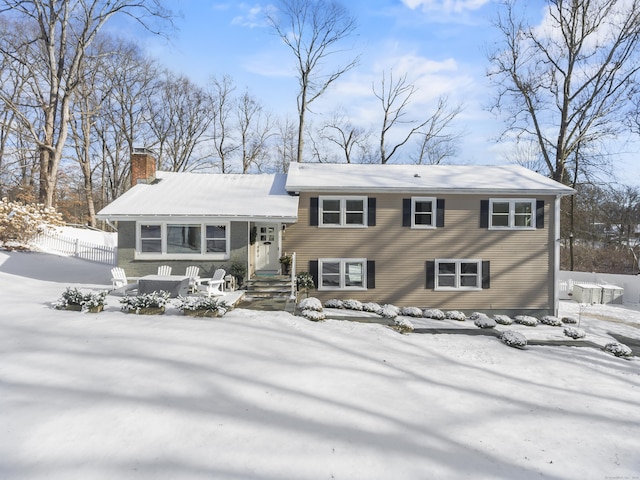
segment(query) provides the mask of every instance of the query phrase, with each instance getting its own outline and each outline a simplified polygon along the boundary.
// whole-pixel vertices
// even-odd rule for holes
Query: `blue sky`
[[[495,16],[497,2],[488,0],[350,0],[342,2],[357,19],[358,26],[353,42],[353,54],[361,54],[359,65],[342,77],[313,106],[312,122],[321,123],[323,116],[342,108],[356,122],[378,128],[382,114],[379,100],[372,95],[372,84],[380,82],[383,71],[393,70],[394,76],[403,74],[420,89],[412,101],[413,110],[409,117],[417,119],[431,111],[439,96],[446,95],[452,105],[462,105],[464,110],[457,119],[455,127],[464,133],[455,163],[492,164],[504,161],[503,153],[509,146],[496,144],[493,140],[504,128],[504,123],[487,110],[493,93],[486,76],[488,62],[486,53],[498,37],[490,21]],[[176,20],[177,31],[169,40],[149,35],[142,39],[148,53],[176,72],[186,74],[203,86],[211,75],[230,75],[239,89],[246,88],[274,113],[294,119],[296,114],[297,81],[292,54],[265,22],[265,11],[272,6],[268,1],[241,2],[209,0],[174,0],[165,2],[167,6],[180,15]],[[542,19],[542,2],[532,2],[528,7],[529,14]],[[633,175],[640,173],[636,166]]]

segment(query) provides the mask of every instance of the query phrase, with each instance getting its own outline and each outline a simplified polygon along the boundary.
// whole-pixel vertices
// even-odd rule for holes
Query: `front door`
[[[256,224],[257,231],[256,246],[256,271],[264,273],[277,273],[280,267],[279,262],[279,224]]]

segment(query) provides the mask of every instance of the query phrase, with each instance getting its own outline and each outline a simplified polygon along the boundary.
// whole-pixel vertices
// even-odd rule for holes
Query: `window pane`
[[[509,212],[509,202],[494,202],[492,205],[492,212],[495,214],[508,214]]]
[[[161,225],[141,225],[141,239],[148,238],[154,238],[158,239],[161,238]]]
[[[322,210],[324,211],[339,212],[340,210],[340,200],[329,200],[325,199],[322,203]]]
[[[455,275],[455,263],[451,262],[452,263],[445,262],[443,263],[439,263],[438,266],[438,274],[444,274]]]
[[[226,236],[226,226],[210,225],[206,225],[206,237],[209,239],[224,239]]]
[[[201,253],[201,230],[200,225],[167,225],[167,253]]]
[[[455,287],[455,276],[442,275],[438,275],[438,287]]]
[[[334,213],[323,212],[322,221],[323,224],[336,224],[336,225],[340,223],[340,212]]]
[[[331,263],[323,262],[322,265],[322,277],[321,282],[323,287],[333,287],[337,288],[340,287],[340,264],[336,262],[337,263]]]
[[[528,215],[516,215],[514,219],[515,226],[520,227],[530,227],[531,225],[531,218],[532,220],[531,214],[526,214]]]
[[[206,244],[206,253],[226,253],[226,240],[222,239],[207,239]]]
[[[161,253],[161,239],[141,239],[141,251],[144,253]]]
[[[515,205],[515,213],[518,214],[524,214],[522,213],[531,214],[532,212],[532,204],[529,202],[516,202]]]
[[[414,224],[417,225],[432,225],[433,223],[432,218],[432,214],[430,213],[426,214],[422,213],[416,213],[415,215]]]
[[[432,211],[432,202],[430,201],[416,201],[415,204],[415,212],[418,213],[431,213]]]
[[[346,216],[346,224],[353,225],[363,225],[364,223],[364,217],[363,213],[347,213]]]
[[[461,263],[461,274],[477,274],[478,272],[478,264],[474,262],[472,263]]]
[[[357,263],[347,263],[346,265],[345,286],[350,287],[363,287],[363,264],[359,262]]]
[[[349,212],[363,212],[364,210],[364,204],[363,200],[346,200],[346,211]]]
[[[491,225],[495,227],[508,227],[509,225],[509,216],[507,215],[493,215],[491,221]]]
[[[462,275],[460,279],[460,286],[465,287],[477,287],[478,285],[478,276],[476,275]]]

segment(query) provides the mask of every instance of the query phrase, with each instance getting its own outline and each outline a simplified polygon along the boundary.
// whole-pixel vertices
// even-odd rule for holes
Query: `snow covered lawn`
[[[638,358],[624,360],[593,348],[531,346],[525,350],[511,349],[492,336],[401,334],[381,325],[332,320],[316,323],[286,314],[235,310],[222,318],[202,320],[184,317],[171,307],[164,316],[139,316],[120,313],[117,298],[109,296],[105,313],[91,314],[52,310],[51,305],[67,286],[100,288],[109,285],[109,267],[38,253],[0,253],[0,478],[5,480],[42,479],[253,479],[257,480],[332,479],[574,479],[639,478],[640,472],[640,368]],[[586,309],[580,326],[591,341],[606,342],[609,330],[639,339],[640,313],[631,309],[597,306]],[[529,335],[563,334],[560,327],[513,325],[514,330]],[[578,312],[575,304],[564,304],[563,310]]]

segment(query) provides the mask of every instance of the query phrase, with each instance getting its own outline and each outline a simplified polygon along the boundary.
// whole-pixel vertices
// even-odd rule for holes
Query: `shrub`
[[[404,316],[414,317],[419,318],[423,316],[423,313],[421,309],[416,307],[403,307],[400,314]]]
[[[425,309],[423,312],[423,317],[428,318],[439,320],[441,320],[445,319],[445,315],[441,310],[437,309]]]
[[[394,328],[400,332],[401,333],[410,333],[414,331],[414,327],[413,325],[408,319],[404,318],[400,318],[396,317],[394,320]]]
[[[343,302],[343,308],[351,310],[362,311],[363,309],[362,303],[360,301],[353,299],[348,299]]]
[[[82,312],[88,312],[93,310],[100,309],[106,304],[107,291],[104,291],[96,293],[89,292],[85,293],[76,288],[67,287],[60,298],[53,305],[55,309],[65,309],[70,306],[78,306]]]
[[[317,321],[322,321],[326,319],[324,312],[310,309],[304,309],[306,310],[302,310],[301,315],[309,320],[319,322]]]
[[[309,272],[301,272],[296,275],[296,283],[298,291],[304,291],[306,296],[308,297],[309,290],[316,288],[315,283],[313,278]]]
[[[372,302],[367,302],[362,305],[364,311],[372,313],[380,314],[382,310],[382,308],[379,304]]]
[[[517,315],[515,318],[515,322],[523,325],[533,327],[537,326],[538,322],[538,321],[535,317],[524,315]]]
[[[391,304],[386,304],[381,307],[380,315],[383,317],[388,318],[393,318],[397,317],[400,313],[400,309],[397,307]]]
[[[551,326],[555,326],[559,327],[563,325],[562,321],[557,317],[549,315],[545,316],[544,316],[540,319],[540,323]]]
[[[576,324],[578,323],[578,319],[572,316],[565,316],[567,317],[562,317],[561,321],[566,324]]]
[[[497,324],[506,325],[510,325],[514,322],[513,321],[509,316],[500,314],[496,314],[498,315],[494,315],[494,319]]]
[[[565,336],[567,336],[571,338],[576,339],[584,338],[586,334],[585,333],[582,329],[580,329],[572,327],[565,327],[563,331]]]
[[[60,226],[64,224],[61,215],[56,212],[54,208],[48,208],[41,204],[24,204],[20,202],[11,202],[6,198],[0,199],[0,243],[3,243],[5,248],[9,249],[18,248],[27,248],[29,244],[35,237],[40,230],[49,226]]]
[[[185,311],[194,312],[202,312],[203,315],[208,315],[222,316],[226,314],[231,308],[225,301],[214,297],[196,296],[198,297],[188,297],[178,296],[176,307],[184,313]]]
[[[481,316],[487,316],[486,314],[479,312],[475,311],[477,312],[474,312],[466,318],[469,320],[474,321]]]
[[[163,311],[165,309],[170,293],[165,291],[158,291],[147,294],[141,294],[134,296],[125,296],[119,301],[122,305],[121,309],[129,313],[136,312],[134,313],[139,313],[144,309],[159,309]]]
[[[449,319],[459,321],[464,321],[466,320],[466,316],[463,312],[457,311],[453,310],[455,311],[447,311],[445,315],[447,319]]]
[[[314,297],[307,297],[299,302],[298,307],[301,310],[312,310],[320,312],[323,310],[322,304],[320,300]]]
[[[340,309],[344,308],[343,301],[338,299],[331,299],[327,301],[326,301],[324,305],[325,308],[329,308]]]
[[[481,314],[475,318],[474,323],[477,327],[484,329],[494,328],[496,326],[496,322],[485,314]]]
[[[527,345],[527,341],[525,336],[517,332],[509,331],[504,331],[500,336],[500,340],[506,345],[514,348],[518,348],[522,349]]]
[[[632,350],[627,346],[621,343],[614,342],[609,344],[605,345],[604,349],[605,351],[614,355],[618,357],[628,357],[632,355]]]

